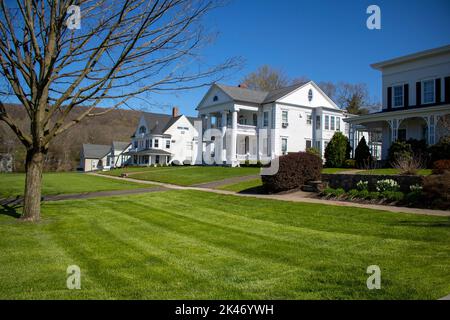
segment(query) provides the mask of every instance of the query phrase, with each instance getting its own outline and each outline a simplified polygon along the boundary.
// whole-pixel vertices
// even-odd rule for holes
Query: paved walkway
[[[93,192],[74,194],[70,194],[48,195],[42,197],[42,201],[52,201],[85,199],[99,197],[105,197],[121,195],[139,194],[144,193],[154,192],[161,191],[165,191],[169,189],[159,186],[158,187],[142,188],[122,190],[103,191]],[[0,205],[22,205],[23,201],[23,197],[16,197],[14,198],[10,198],[0,199]]]
[[[307,203],[312,203],[350,207],[354,207],[371,209],[387,211],[391,212],[416,214],[423,215],[446,216],[450,217],[450,211],[401,207],[382,205],[356,203],[343,201],[327,200],[311,197],[311,193],[301,191],[285,194],[276,194],[272,195],[264,194],[252,194],[238,193],[231,191],[194,186],[189,187],[151,181],[138,180],[130,178],[123,178],[104,175],[99,176],[125,181],[136,182],[157,185],[166,189],[181,190],[193,190],[210,192],[218,194],[234,195],[236,196],[258,198]],[[93,175],[100,175],[95,173],[87,173]]]

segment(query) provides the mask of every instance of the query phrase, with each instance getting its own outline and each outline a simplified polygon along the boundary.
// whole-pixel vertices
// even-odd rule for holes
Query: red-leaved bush
[[[297,153],[292,153],[279,157],[279,171],[274,175],[263,175],[262,177],[263,187],[266,192],[272,193],[295,189],[300,187],[309,181],[321,179],[322,161],[318,156],[305,152],[301,152]]]
[[[434,162],[433,165],[433,174],[442,174],[446,171],[450,171],[450,160],[448,159],[444,159],[446,160],[439,160]]]

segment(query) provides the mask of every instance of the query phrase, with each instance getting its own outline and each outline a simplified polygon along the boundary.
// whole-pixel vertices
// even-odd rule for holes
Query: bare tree
[[[0,104],[0,117],[15,133],[26,149],[26,179],[22,220],[38,221],[40,217],[41,186],[43,162],[52,139],[87,117],[99,116],[119,106],[131,104],[134,98],[149,94],[197,87],[209,84],[220,79],[225,71],[240,64],[239,59],[232,58],[218,65],[208,67],[200,58],[199,52],[211,39],[211,35],[204,32],[200,21],[209,11],[218,6],[217,2],[202,0],[58,0],[45,1],[19,0],[12,6],[9,1],[0,0],[0,71],[2,78],[0,88],[7,87],[0,92],[4,99]],[[4,106],[4,101],[11,95],[18,99],[27,112],[30,122],[29,131],[20,128]],[[69,116],[76,106],[86,106],[85,110],[74,118]],[[81,9],[81,28],[75,30],[77,14],[75,5]],[[98,106],[108,107],[99,111]]]
[[[289,85],[290,81],[289,77],[281,70],[273,68],[267,65],[262,65],[264,66],[259,67],[256,71],[249,74],[243,79],[242,85],[250,89],[265,91],[269,91],[278,89]]]

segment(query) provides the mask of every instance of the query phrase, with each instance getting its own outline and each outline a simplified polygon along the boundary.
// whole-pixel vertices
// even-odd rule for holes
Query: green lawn
[[[43,205],[43,221],[36,225],[19,222],[10,216],[0,214],[0,299],[268,299],[437,299],[450,293],[450,218],[390,213],[366,209],[295,203],[221,195],[196,191],[168,191],[149,194],[70,201],[48,202]],[[66,267],[77,264],[81,269],[81,290],[66,290]],[[367,290],[367,266],[376,264],[381,268],[381,290]]]
[[[105,191],[140,188],[145,187],[151,187],[150,185],[121,181],[79,173],[72,172],[74,173],[45,173],[43,176],[43,182],[42,195],[51,195],[67,193],[81,193],[99,191]],[[18,195],[23,195],[25,179],[25,175],[21,173],[9,173],[7,174],[0,174],[0,197],[10,197]]]
[[[400,174],[400,170],[399,169],[389,168],[380,168],[382,169],[377,169],[361,171],[360,171],[355,174],[360,174],[379,175],[396,175]],[[431,169],[419,169],[418,171],[418,175],[422,175],[424,176],[429,175],[433,172],[432,171]]]
[[[262,182],[260,178],[245,181],[232,184],[223,185],[219,187],[218,188],[218,189],[237,192],[248,191],[254,190],[262,186]]]
[[[339,173],[345,171],[354,170],[356,169],[346,168],[323,168],[322,171],[322,173],[328,174],[332,174]]]
[[[259,168],[247,167],[241,167],[237,168],[216,166],[181,166],[177,167],[169,167],[143,168],[145,172],[130,172],[130,178],[141,180],[155,181],[186,186],[220,180],[234,177],[251,175],[255,175],[259,174],[260,170]],[[108,174],[118,174],[114,172]]]

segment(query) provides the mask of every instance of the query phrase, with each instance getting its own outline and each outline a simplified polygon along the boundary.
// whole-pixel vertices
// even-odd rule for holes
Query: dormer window
[[[214,102],[218,101],[218,97],[216,94],[213,98],[213,102]]]
[[[145,134],[146,132],[146,127],[145,126],[141,126],[139,129],[139,134]]]

